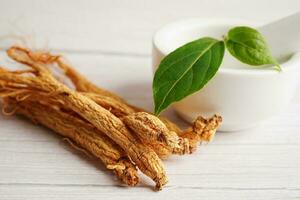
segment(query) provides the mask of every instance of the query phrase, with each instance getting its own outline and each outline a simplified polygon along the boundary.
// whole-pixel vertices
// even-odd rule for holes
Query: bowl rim
[[[224,25],[233,26],[238,24],[241,25],[245,25],[258,27],[263,24],[261,23],[244,19],[228,18],[199,18],[195,17],[193,18],[186,18],[167,23],[155,31],[152,38],[152,44],[156,51],[159,51],[161,55],[167,55],[169,52],[161,44],[161,37],[171,31],[180,27],[202,27],[216,25]],[[278,71],[270,67],[266,68],[252,67],[254,68],[225,68],[219,67],[218,73],[237,75],[240,74],[266,75],[279,74]],[[297,63],[300,63],[300,52],[295,52],[289,59],[284,62],[280,64],[283,70],[281,71],[284,72],[289,71],[297,68]]]

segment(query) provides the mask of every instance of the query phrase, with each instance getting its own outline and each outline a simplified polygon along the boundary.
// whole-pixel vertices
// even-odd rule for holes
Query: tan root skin
[[[118,178],[129,185],[135,185],[138,181],[135,165],[145,174],[156,182],[156,188],[160,189],[168,180],[162,163],[159,157],[165,158],[172,154],[186,154],[195,151],[198,143],[202,141],[209,141],[213,138],[216,131],[221,122],[221,117],[216,115],[209,119],[198,117],[191,128],[183,131],[175,124],[165,118],[155,116],[127,103],[117,95],[95,85],[76,71],[59,56],[55,56],[44,52],[31,52],[30,50],[18,47],[12,47],[7,52],[11,58],[30,67],[30,70],[9,71],[0,67],[0,96],[6,99],[9,105],[13,105],[17,108],[17,112],[26,116],[72,140],[78,145],[103,161],[106,167],[114,171]],[[77,91],[73,91],[60,82],[54,77],[49,68],[54,64],[58,65],[72,82]],[[44,113],[38,117],[38,109],[48,109],[51,114],[47,117]],[[83,127],[80,132],[69,127],[78,127],[78,122],[82,124],[79,127]],[[65,123],[52,123],[61,119]],[[68,120],[69,117],[76,120]]]

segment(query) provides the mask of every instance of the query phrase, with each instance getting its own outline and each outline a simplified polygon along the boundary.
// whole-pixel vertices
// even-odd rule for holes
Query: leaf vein
[[[162,106],[164,103],[167,97],[173,89],[175,86],[182,78],[200,58],[201,57],[213,46],[219,41],[215,41],[217,42],[214,42],[208,46],[208,47],[204,49],[204,51],[200,54],[199,55],[195,61],[188,66],[188,67],[184,72],[174,83],[168,91],[166,95],[164,97],[160,105],[157,109],[159,111]]]

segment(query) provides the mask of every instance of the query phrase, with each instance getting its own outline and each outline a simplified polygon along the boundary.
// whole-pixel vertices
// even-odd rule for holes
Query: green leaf
[[[158,115],[163,110],[168,107],[171,103],[176,102],[193,93],[201,89],[215,74],[218,70],[223,58],[225,49],[224,42],[211,38],[205,37],[189,43],[173,51],[162,60],[154,76],[153,85],[153,94],[155,106],[155,114]]]
[[[231,54],[233,56],[242,62],[250,65],[257,66],[269,64],[275,65],[277,70],[281,71],[280,65],[278,63],[272,56],[267,44],[265,40],[261,34],[256,30],[250,27],[240,26],[241,27],[236,27],[229,30],[228,34],[225,38],[225,43],[226,47]]]

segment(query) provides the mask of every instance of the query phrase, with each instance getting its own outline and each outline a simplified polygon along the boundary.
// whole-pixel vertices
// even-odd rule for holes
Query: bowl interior
[[[186,19],[167,24],[156,32],[153,38],[153,44],[160,53],[160,54],[164,56],[175,50],[177,48],[187,43],[202,37],[213,37],[221,40],[223,36],[227,33],[229,29],[235,26],[245,26],[258,27],[258,23],[243,20],[231,19],[209,19],[193,18],[191,19]],[[256,68],[242,63],[229,54],[227,50],[225,53],[224,58],[219,72],[223,73],[227,73],[258,74],[256,73],[265,74],[277,74],[277,71],[271,68]],[[280,64],[284,67],[291,66],[286,61],[290,60],[286,60]]]
[[[254,23],[247,22],[239,20],[229,20],[207,19],[187,19],[168,24],[158,30],[154,36],[153,41],[157,48],[165,55],[166,55],[180,46],[184,44],[203,37],[213,37],[218,39],[222,39],[223,35],[232,27],[236,25],[244,25],[253,26]]]

